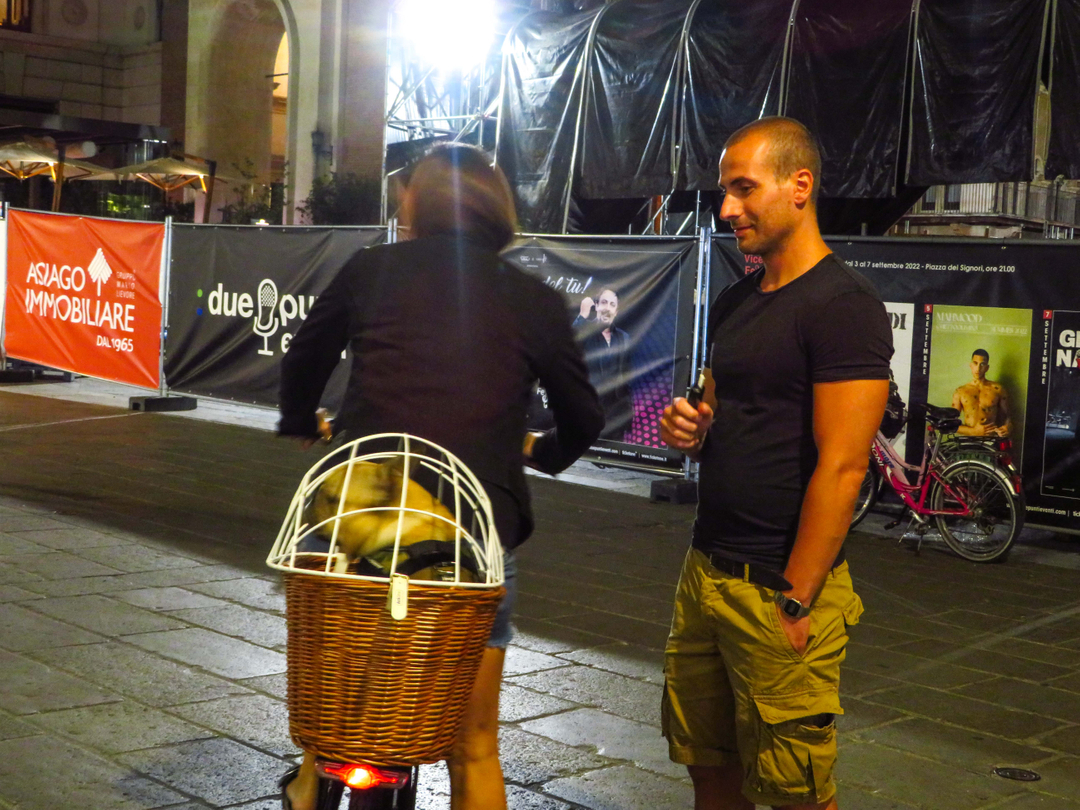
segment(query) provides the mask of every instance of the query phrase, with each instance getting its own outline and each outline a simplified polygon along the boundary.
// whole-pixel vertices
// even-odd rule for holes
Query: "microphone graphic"
[[[275,315],[275,310],[278,298],[278,291],[274,282],[269,279],[265,279],[260,282],[257,290],[258,306],[258,311],[254,320],[253,329],[255,334],[262,337],[264,342],[263,348],[258,350],[259,355],[273,356],[273,351],[268,350],[267,343],[269,336],[275,333],[277,328],[277,319]]]

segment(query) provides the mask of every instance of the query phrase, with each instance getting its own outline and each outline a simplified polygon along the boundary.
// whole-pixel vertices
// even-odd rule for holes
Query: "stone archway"
[[[278,5],[274,0],[191,0],[189,20],[189,70],[186,151],[216,161],[221,175],[253,174],[258,182],[270,182],[271,176],[273,98],[275,65],[286,26]],[[225,202],[221,195],[215,195],[215,208]]]

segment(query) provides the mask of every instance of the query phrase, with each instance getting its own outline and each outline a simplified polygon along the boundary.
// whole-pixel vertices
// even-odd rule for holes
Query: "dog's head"
[[[397,505],[400,501],[404,471],[404,461],[399,457],[383,463],[363,461],[352,463],[351,468],[346,465],[332,471],[323,481],[315,493],[309,507],[309,523],[317,524],[327,520],[342,512]],[[362,531],[366,518],[372,532],[388,517],[388,512],[374,511],[350,515],[349,518],[357,531]],[[332,530],[332,524],[326,524],[324,528],[327,534]],[[344,492],[347,480],[348,491]]]

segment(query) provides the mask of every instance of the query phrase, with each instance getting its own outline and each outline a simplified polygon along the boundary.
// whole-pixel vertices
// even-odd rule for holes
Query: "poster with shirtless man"
[[[1032,311],[1027,309],[939,306],[933,307],[931,336],[929,383],[929,400],[931,404],[956,408],[961,412],[962,423],[958,432],[967,436],[1007,437],[1013,440],[1015,460],[1022,459],[1024,422],[1031,340]]]

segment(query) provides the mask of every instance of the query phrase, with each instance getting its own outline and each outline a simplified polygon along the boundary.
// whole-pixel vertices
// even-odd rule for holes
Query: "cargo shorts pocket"
[[[857,625],[864,610],[863,604],[861,598],[856,594],[852,592],[850,600],[843,610],[843,614],[845,625],[849,627]]]
[[[755,696],[754,701],[759,717],[756,758],[749,765],[746,782],[758,803],[775,804],[828,801],[834,793],[833,771],[836,759],[836,732],[835,715],[841,712],[836,692],[783,696]]]

